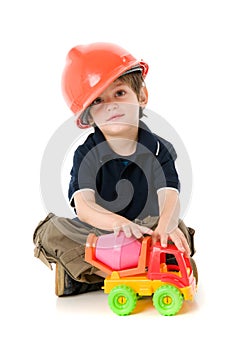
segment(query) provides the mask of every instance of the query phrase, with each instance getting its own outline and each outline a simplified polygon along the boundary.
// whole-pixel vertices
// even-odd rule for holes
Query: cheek
[[[95,107],[91,109],[91,113],[90,113],[92,118],[95,123],[97,123],[102,120],[103,120],[103,114],[104,116],[103,110],[104,109],[98,106]]]
[[[136,104],[127,104],[129,105],[125,106],[125,111],[127,114],[128,115],[132,117],[138,118],[139,116],[139,106]]]

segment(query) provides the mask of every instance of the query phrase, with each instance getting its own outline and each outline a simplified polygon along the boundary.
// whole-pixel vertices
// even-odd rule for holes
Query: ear
[[[148,100],[148,91],[146,87],[147,86],[143,86],[141,89],[139,99],[139,103],[142,108],[145,108],[147,104]]]
[[[88,119],[88,123],[91,127],[92,126],[95,124],[92,116],[90,112],[90,110],[89,110],[87,118]]]

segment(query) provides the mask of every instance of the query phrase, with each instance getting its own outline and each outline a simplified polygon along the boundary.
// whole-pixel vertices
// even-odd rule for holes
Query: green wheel
[[[127,315],[131,313],[134,309],[136,305],[137,299],[136,292],[135,294],[134,290],[129,287],[125,285],[121,285],[114,287],[109,294],[108,299],[108,303],[112,311],[117,314],[121,316]]]
[[[176,314],[180,309],[183,303],[183,297],[179,289],[174,286],[170,285],[166,284],[168,285],[163,285],[157,289],[153,296],[153,304],[159,313],[165,316],[171,316]]]

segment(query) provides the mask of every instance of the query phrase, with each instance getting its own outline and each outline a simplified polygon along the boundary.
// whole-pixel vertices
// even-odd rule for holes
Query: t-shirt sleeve
[[[158,150],[155,162],[155,187],[157,191],[162,188],[168,187],[173,188],[180,191],[180,183],[178,174],[176,169],[175,162],[177,155],[175,150],[172,144],[164,139],[160,138],[158,142]]]
[[[92,153],[90,150],[89,152],[81,147],[78,147],[74,154],[73,161],[73,165],[70,174],[71,177],[70,180],[68,192],[68,196],[71,206],[75,208],[73,197],[76,192],[83,189],[90,189],[95,191],[96,174],[95,169],[96,171],[95,161]]]

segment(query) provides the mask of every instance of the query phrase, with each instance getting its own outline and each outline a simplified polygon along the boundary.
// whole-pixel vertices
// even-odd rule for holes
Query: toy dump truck
[[[159,242],[152,244],[151,236],[146,236],[139,240],[132,237],[126,238],[122,232],[117,238],[114,234],[99,236],[91,233],[88,237],[85,252],[85,260],[108,275],[105,279],[103,288],[105,293],[109,294],[108,299],[109,305],[113,312],[119,315],[128,315],[135,309],[138,298],[144,296],[152,296],[153,304],[160,314],[168,316],[174,315],[179,312],[184,301],[193,301],[197,287],[197,272],[194,260],[178,250],[174,244],[170,244],[164,249]]]

